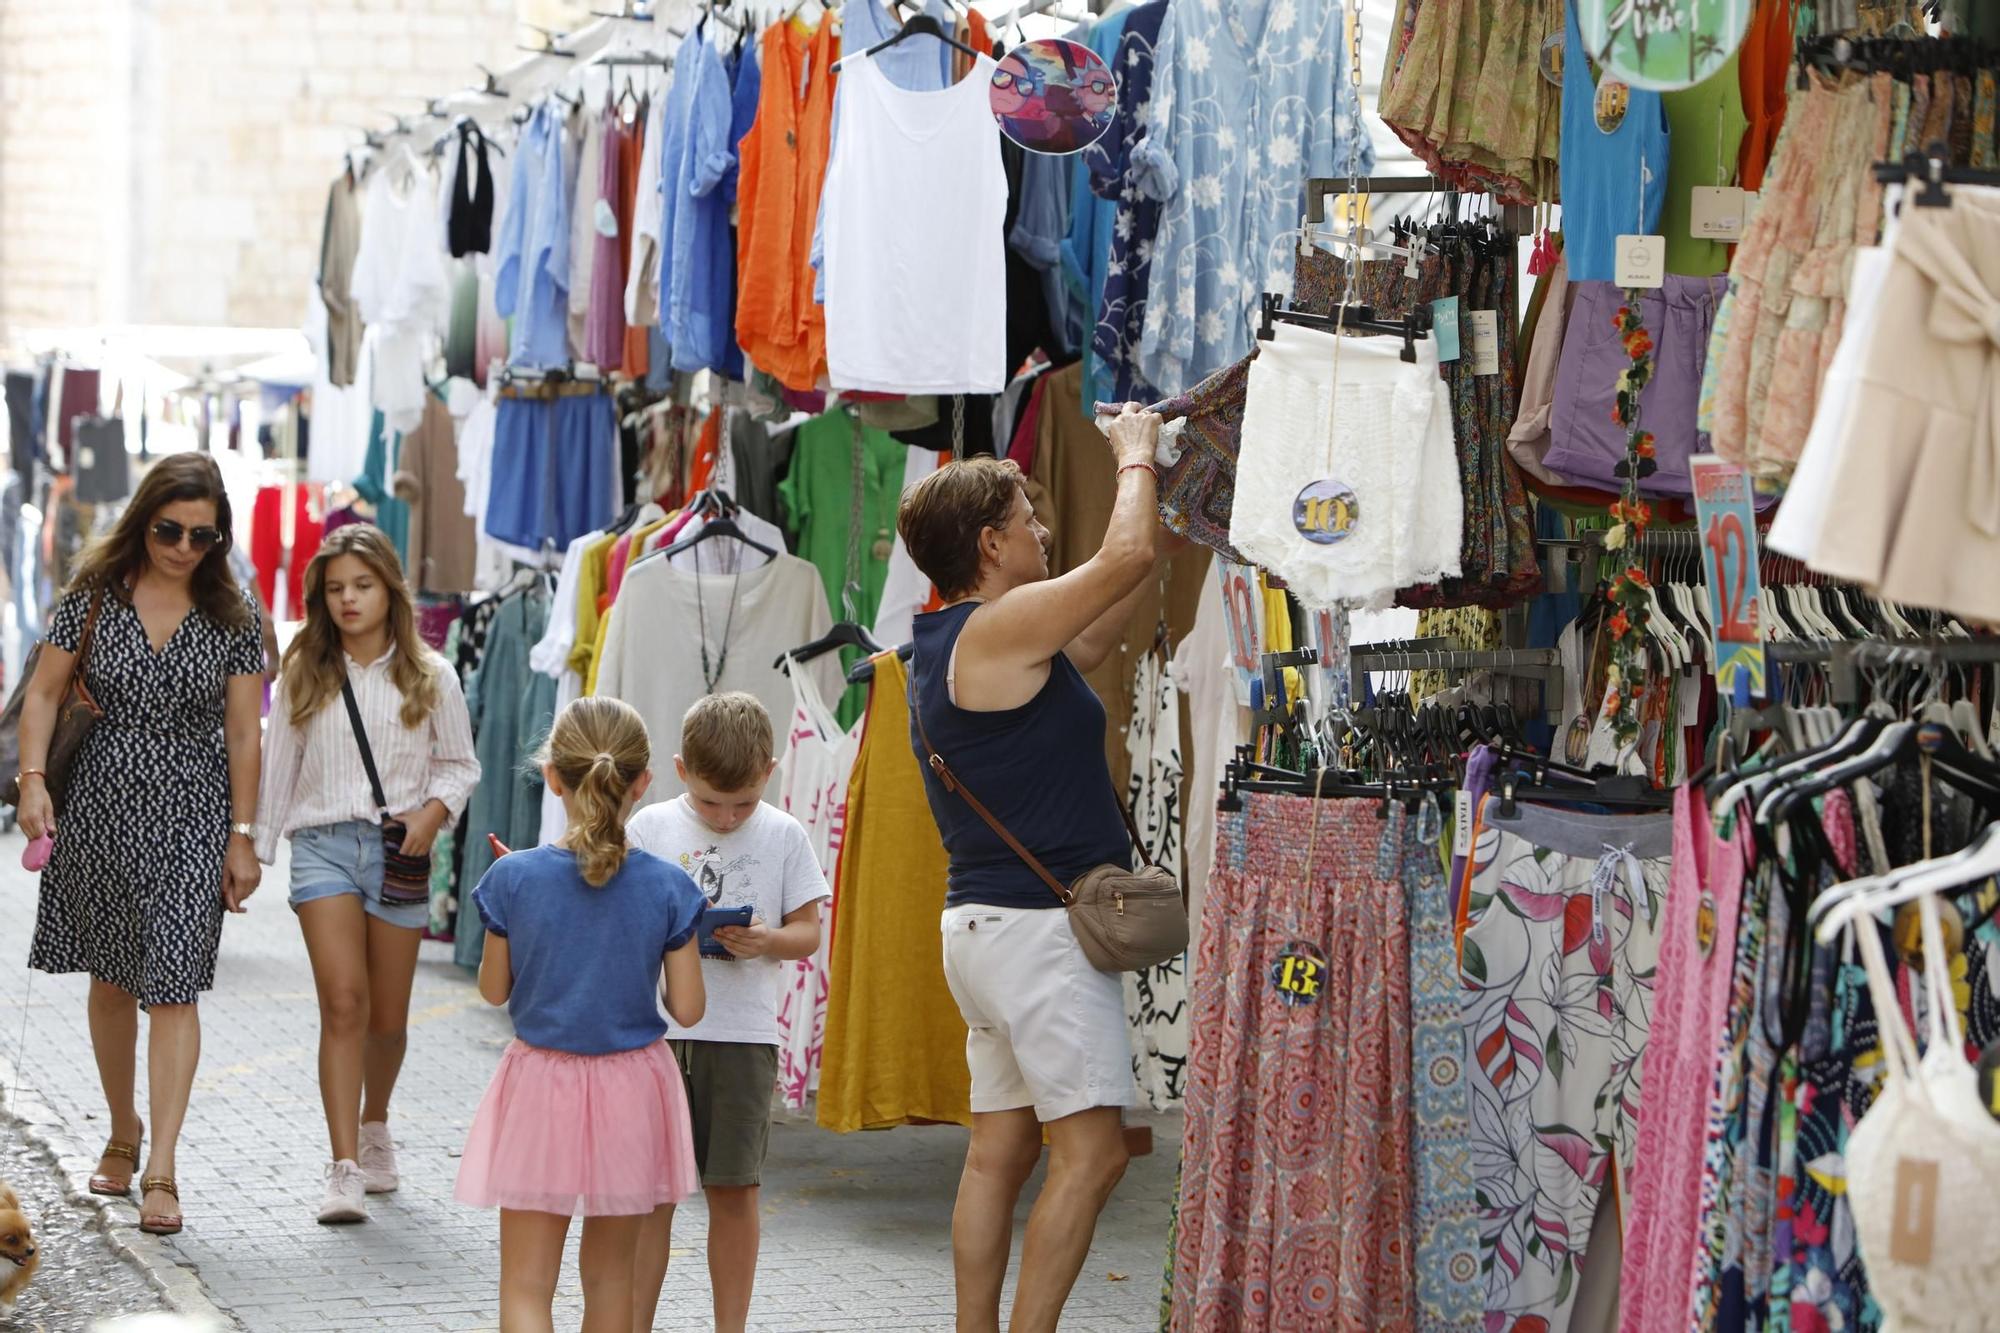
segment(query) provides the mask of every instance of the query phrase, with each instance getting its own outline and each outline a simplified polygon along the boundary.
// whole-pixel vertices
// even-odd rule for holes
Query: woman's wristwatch
[[[230,829],[231,833],[254,841],[257,829],[255,822],[232,822]]]

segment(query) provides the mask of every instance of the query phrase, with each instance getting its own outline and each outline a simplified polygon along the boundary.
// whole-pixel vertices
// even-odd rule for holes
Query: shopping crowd
[[[265,720],[268,651],[260,603],[231,570],[235,526],[220,470],[208,454],[184,452],[153,463],[121,516],[83,555],[18,690],[18,817],[42,876],[30,967],[90,974],[89,1025],[111,1127],[90,1191],[139,1198],[141,1230],[171,1236],[185,1226],[175,1158],[200,1052],[199,997],[214,985],[224,917],[242,911],[289,838],[289,896],[310,956],[321,1019],[318,1070],[330,1150],[317,1221],[366,1222],[370,1198],[400,1187],[391,1123],[437,836],[457,821],[482,775],[458,678],[423,642],[395,546],[373,525],[333,532],[304,571],[304,619],[283,653]],[[745,1327],[757,1272],[758,1202],[777,1067],[780,964],[815,954],[830,889],[803,826],[763,797],[778,768],[771,715],[752,694],[706,695],[687,712],[670,762],[685,794],[644,802],[667,750],[626,702],[596,695],[566,705],[532,756],[568,818],[557,842],[505,849],[468,897],[485,932],[479,993],[509,1011],[516,1033],[479,1104],[458,1170],[457,1199],[500,1211],[500,1328],[546,1330],[571,1220],[579,1216],[586,1331],[651,1329],[664,1285],[676,1204],[704,1192],[717,1329]],[[1104,754],[1105,709],[1082,675],[1112,652],[1142,590],[1173,543],[1157,526],[1156,417],[1131,406],[1110,428],[1118,497],[1098,556],[1057,578],[1019,469],[989,457],[950,463],[903,497],[898,530],[945,605],[916,619],[911,736],[951,869],[941,900],[942,968],[967,1025],[974,1125],[951,1227],[960,1329],[997,1329],[1017,1198],[1048,1143],[1049,1175],[1027,1225],[1011,1328],[1053,1330],[1126,1161],[1119,1110],[1136,1103],[1119,976],[1092,966],[1045,874],[1064,882],[1133,856]],[[140,1117],[135,1056],[142,1010],[148,1018],[147,1117]],[[712,865],[748,881],[721,910]],[[1018,829],[1038,861],[1019,855],[1001,828]]]

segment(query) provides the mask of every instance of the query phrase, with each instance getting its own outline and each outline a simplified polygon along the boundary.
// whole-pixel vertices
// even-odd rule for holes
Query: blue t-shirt
[[[668,1027],[656,1000],[663,956],[691,939],[706,899],[683,870],[646,852],[631,851],[619,872],[599,888],[584,880],[573,852],[547,845],[495,860],[474,891],[473,900],[486,929],[509,940],[513,979],[509,1010],[519,1039],[537,1047],[581,1055],[610,1054],[639,1048],[663,1039]]]

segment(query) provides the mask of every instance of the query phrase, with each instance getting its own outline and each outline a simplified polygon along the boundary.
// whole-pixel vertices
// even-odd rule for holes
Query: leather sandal
[[[166,1236],[177,1234],[183,1229],[183,1217],[178,1213],[147,1216],[142,1207],[139,1229],[147,1234]],[[176,1182],[173,1177],[151,1176],[141,1180],[142,1204],[144,1194],[154,1192],[165,1192],[179,1201]]]
[[[139,1163],[139,1154],[143,1138],[143,1133],[140,1140],[130,1144],[123,1143],[114,1139],[107,1143],[99,1157],[120,1157],[132,1162],[133,1172],[126,1175],[123,1179],[105,1174],[93,1174],[88,1181],[88,1191],[94,1195],[110,1197],[125,1197],[130,1194]]]

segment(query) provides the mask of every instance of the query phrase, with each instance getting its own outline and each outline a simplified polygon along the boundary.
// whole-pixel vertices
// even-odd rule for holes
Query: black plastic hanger
[[[716,517],[705,521],[697,532],[651,554],[669,556],[690,549],[712,538],[730,537],[773,559],[779,553],[768,545],[747,536],[731,517]]]
[[[875,673],[875,661],[881,654],[876,655],[858,662],[848,671],[846,678],[849,684],[857,684],[871,681]],[[908,661],[913,657],[914,642],[898,646],[894,651],[896,656],[903,661]]]
[[[979,58],[981,53],[958,41],[944,30],[938,20],[928,14],[917,14],[906,21],[896,33],[883,41],[867,49],[863,54],[870,57],[913,36],[925,35],[931,36],[975,59]]]
[[[850,647],[859,648],[871,655],[884,651],[884,647],[874,639],[867,629],[851,621],[841,621],[833,625],[827,633],[804,645],[778,657],[773,663],[773,669],[786,670],[787,660],[804,663],[833,650]]]

